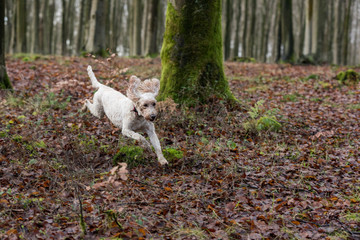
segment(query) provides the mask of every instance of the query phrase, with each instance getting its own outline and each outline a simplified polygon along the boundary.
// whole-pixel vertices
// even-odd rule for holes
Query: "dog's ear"
[[[154,78],[150,79],[148,79],[143,82],[139,85],[139,92],[146,93],[153,93],[155,97],[156,95],[157,97],[160,87],[160,81],[158,79]]]
[[[157,96],[160,88],[160,83],[159,79],[153,78],[151,79],[152,83],[155,96]]]
[[[141,80],[135,76],[133,76],[135,75],[131,76],[129,82],[129,86],[126,93],[128,98],[132,100],[133,102],[137,102],[140,98],[138,91],[138,87],[141,82]]]

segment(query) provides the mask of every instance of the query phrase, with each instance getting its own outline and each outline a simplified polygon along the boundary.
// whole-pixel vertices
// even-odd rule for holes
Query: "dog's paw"
[[[82,112],[86,112],[87,108],[87,106],[86,101],[89,101],[87,100],[85,100],[85,102],[83,104],[82,108],[79,110]]]
[[[161,165],[164,165],[168,164],[168,161],[163,157],[159,158],[158,160]]]

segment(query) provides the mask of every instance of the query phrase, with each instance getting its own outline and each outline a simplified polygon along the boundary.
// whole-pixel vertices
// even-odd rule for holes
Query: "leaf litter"
[[[341,85],[334,77],[346,67],[314,66],[299,66],[251,63],[224,63],[231,90],[241,103],[240,109],[228,106],[220,99],[212,99],[208,104],[191,108],[178,107],[170,100],[160,103],[160,115],[155,124],[163,148],[173,148],[184,153],[181,159],[174,159],[166,169],[159,166],[153,153],[146,153],[144,160],[130,168],[124,163],[114,166],[112,160],[121,146],[138,144],[121,136],[121,132],[106,119],[97,119],[90,114],[79,111],[85,98],[91,99],[93,91],[86,72],[87,65],[91,64],[100,81],[124,93],[127,86],[127,79],[134,74],[142,78],[160,77],[160,59],[131,59],[112,56],[108,59],[49,57],[30,62],[7,58],[7,67],[15,92],[1,91],[0,136],[0,239],[90,239],[107,238],[140,239],[358,239],[360,235],[360,156],[359,152],[360,140],[360,96],[359,85]],[[249,120],[249,110],[260,100],[266,110],[276,109],[276,119],[281,125],[280,131],[246,132],[242,124]]]

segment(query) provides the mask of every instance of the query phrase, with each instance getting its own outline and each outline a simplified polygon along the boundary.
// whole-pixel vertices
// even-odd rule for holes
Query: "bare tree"
[[[7,74],[5,62],[5,27],[4,23],[5,15],[5,0],[0,0],[0,89],[8,88],[12,88],[9,78]]]
[[[19,52],[26,52],[26,30],[27,26],[26,17],[26,1],[24,0],[17,0],[16,5],[16,51]]]

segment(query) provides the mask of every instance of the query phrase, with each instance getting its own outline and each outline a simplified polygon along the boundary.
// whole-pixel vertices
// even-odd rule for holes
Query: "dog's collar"
[[[136,115],[140,116],[139,115],[139,114],[135,106],[134,106],[132,111],[136,113]]]

